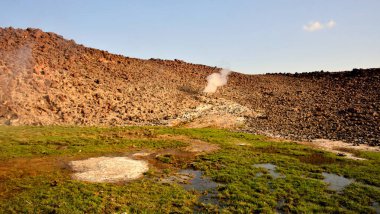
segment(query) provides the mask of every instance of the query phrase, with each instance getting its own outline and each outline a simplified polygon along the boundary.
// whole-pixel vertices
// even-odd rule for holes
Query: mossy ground
[[[375,213],[372,203],[380,201],[380,154],[373,152],[356,152],[358,156],[369,159],[365,161],[353,161],[333,154],[290,142],[274,142],[262,136],[214,129],[195,129],[156,127],[23,127],[13,127],[1,126],[0,132],[0,213],[141,213],[167,213],[171,212],[192,213],[195,207],[202,212],[241,213],[261,212],[266,213],[282,212],[289,213]],[[70,170],[64,166],[66,161],[88,157],[115,154],[124,154],[144,150],[172,149],[187,146],[183,141],[156,137],[163,135],[185,136],[219,145],[221,149],[212,153],[198,156],[190,161],[177,164],[171,160],[163,162],[165,169],[157,170],[153,167],[143,178],[131,182],[114,184],[101,184],[76,181],[70,178]],[[219,205],[202,204],[198,202],[199,193],[185,190],[179,184],[166,184],[158,182],[159,178],[177,171],[181,167],[202,170],[206,175],[221,184],[218,190]],[[322,172],[334,173],[357,180],[340,192],[331,191],[323,181]],[[270,163],[275,164],[282,177],[274,179],[265,170],[252,166],[258,163]],[[256,176],[260,171],[263,176]]]

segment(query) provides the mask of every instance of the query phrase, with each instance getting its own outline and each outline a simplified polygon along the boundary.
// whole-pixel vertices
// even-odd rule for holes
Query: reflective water
[[[352,179],[348,179],[342,176],[340,176],[336,174],[331,173],[327,173],[323,172],[322,174],[324,177],[323,181],[328,184],[328,189],[336,191],[341,191],[347,186],[354,182],[354,180]]]
[[[275,210],[277,214],[281,214],[285,213],[282,209],[285,204],[286,200],[284,198],[280,198],[277,202],[277,204]]]
[[[269,163],[266,163],[262,164],[255,164],[252,166],[259,168],[263,168],[267,170],[268,172],[274,179],[279,178],[283,178],[284,176],[277,172],[276,171],[277,166],[273,164]],[[259,173],[256,175],[257,177],[262,175],[263,174]]]
[[[380,214],[380,204],[378,202],[374,202],[372,205],[372,206],[375,210],[375,212],[376,214]]]
[[[203,176],[203,172],[198,170],[186,169],[187,170],[182,170],[178,173],[184,175],[190,175],[191,179],[186,183],[182,183],[181,185],[187,190],[194,190],[202,193],[202,194],[199,199],[199,202],[217,205],[221,205],[217,197],[218,193],[217,188],[219,184],[218,183],[213,181],[209,178],[205,176]]]

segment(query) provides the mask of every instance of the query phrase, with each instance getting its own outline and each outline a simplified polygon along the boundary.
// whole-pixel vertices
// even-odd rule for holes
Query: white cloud
[[[325,25],[329,28],[334,28],[336,26],[336,22],[333,20],[331,20]]]
[[[323,24],[319,23],[321,22],[315,21],[317,22],[311,22],[303,27],[304,30],[311,32],[321,30],[324,28]]]
[[[336,22],[333,20],[331,20],[325,24],[322,23],[318,21],[314,21],[309,23],[308,24],[303,26],[303,28],[305,31],[312,32],[322,30],[326,28],[328,28],[330,29],[335,27],[336,26]]]

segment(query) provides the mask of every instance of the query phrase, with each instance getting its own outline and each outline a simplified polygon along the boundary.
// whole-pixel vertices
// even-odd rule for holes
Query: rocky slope
[[[46,33],[37,29],[26,29],[0,28],[0,123],[11,125],[48,125],[52,124],[75,125],[109,125],[150,124],[164,125],[189,123],[194,128],[196,122],[207,126],[224,118],[235,125],[244,120],[248,131],[273,135],[278,135],[296,139],[308,139],[323,138],[344,140],[348,142],[379,144],[380,128],[380,69],[355,70],[348,72],[339,72],[335,73],[321,72],[293,74],[247,75],[233,72],[230,76],[228,84],[218,89],[216,93],[209,95],[202,93],[208,75],[219,70],[215,67],[186,63],[180,60],[162,60],[156,59],[144,60],[115,55],[100,50],[84,47],[53,33]]]

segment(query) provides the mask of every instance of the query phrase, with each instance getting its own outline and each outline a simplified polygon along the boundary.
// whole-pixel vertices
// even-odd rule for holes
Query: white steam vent
[[[215,93],[218,87],[220,87],[227,84],[228,79],[228,75],[232,72],[231,71],[227,69],[223,69],[218,73],[213,73],[206,78],[207,80],[207,84],[203,92],[210,93]]]

